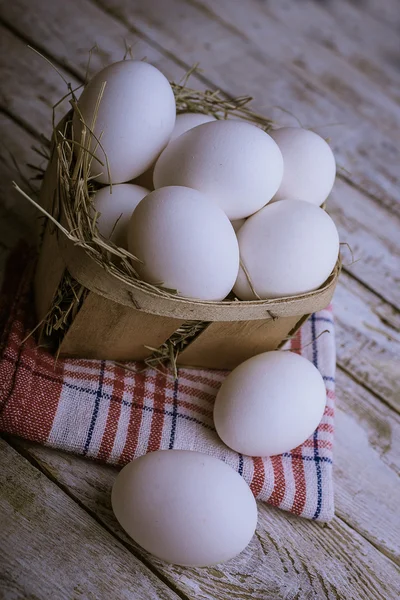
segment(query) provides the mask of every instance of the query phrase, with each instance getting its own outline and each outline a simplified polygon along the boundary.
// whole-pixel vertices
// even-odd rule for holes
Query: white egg
[[[84,89],[78,101],[78,107],[86,125],[91,128],[103,83],[106,82],[103,95],[100,101],[97,117],[93,132],[98,139],[101,135],[101,147],[96,147],[96,140],[92,141],[91,148],[95,155],[104,165],[93,159],[91,165],[91,175],[99,175],[96,180],[102,183],[110,183],[105,161],[105,153],[109,162],[112,183],[122,183],[133,179],[150,167],[167,143],[174,128],[176,113],[175,101],[172,89],[168,81],[160,71],[146,62],[126,60],[108,66],[93,77]],[[73,127],[75,139],[80,142],[81,138],[82,124],[76,111],[73,120]]]
[[[241,552],[249,543],[254,533],[257,522],[257,507],[252,492],[242,477],[223,461],[202,453],[180,450],[161,450],[141,457],[124,467],[117,477],[112,490],[112,508],[117,519],[126,532],[143,548],[157,557],[167,562],[187,566],[207,566],[227,561]]]
[[[105,239],[109,239],[120,247],[127,248],[127,229],[129,221],[134,210],[139,203],[146,195],[150,193],[146,188],[132,184],[117,184],[119,185],[107,186],[102,188],[96,192],[92,205],[94,210],[100,213],[97,222],[98,230]]]
[[[231,221],[234,231],[237,233],[246,220],[247,219],[243,218],[241,219],[233,220]]]
[[[284,170],[282,182],[272,201],[290,198],[297,198],[320,206],[327,198],[333,187],[336,173],[336,164],[332,150],[325,140],[317,134],[309,130],[292,127],[278,129],[270,132],[271,137],[275,140],[279,147],[283,156]]]
[[[257,127],[248,123],[237,121],[221,120],[197,126],[173,140],[161,154],[156,164],[154,172],[154,188],[171,185],[180,185],[194,188],[207,195],[222,208],[231,220],[247,217],[268,203],[277,190],[282,180],[283,168],[283,160],[279,148],[269,135]]]
[[[210,115],[200,114],[202,113],[182,113],[176,116],[175,126],[169,141],[170,142],[187,131],[201,124],[208,122],[215,121],[216,119]],[[151,167],[138,177],[136,181],[139,185],[142,185],[150,189],[154,189],[153,179],[155,164],[155,162]]]
[[[209,122],[216,121],[215,117],[208,115],[200,113],[182,113],[177,115],[174,129],[171,136],[170,141],[175,139],[187,131],[192,129],[197,126]]]
[[[218,434],[227,446],[240,453],[251,456],[271,456],[290,451],[304,442],[315,430],[322,418],[326,402],[326,390],[322,376],[314,365],[302,356],[287,351],[275,351],[264,353],[251,358],[240,365],[231,372],[221,386],[214,405],[214,423]]]
[[[339,236],[334,222],[324,210],[310,203],[299,200],[287,200],[270,204],[248,219],[237,233],[241,260],[246,269],[256,294],[263,299],[291,296],[305,293],[319,288],[330,275],[336,263],[339,252]],[[241,266],[233,291],[241,300],[253,300],[257,297],[253,292],[246,274]]]
[[[205,300],[223,300],[231,290],[237,276],[239,265],[239,252],[237,239],[229,219],[219,207],[200,192],[186,187],[172,186],[155,190],[139,203],[132,216],[128,228],[128,245],[130,252],[144,264],[134,263],[140,275],[148,283],[157,283],[177,291],[180,296]]]

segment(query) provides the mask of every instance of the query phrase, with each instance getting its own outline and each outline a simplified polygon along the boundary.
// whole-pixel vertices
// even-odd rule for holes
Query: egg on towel
[[[224,443],[235,451],[245,455],[266,457],[288,452],[303,443],[315,430],[322,419],[326,402],[326,388],[321,374],[312,363],[300,355],[287,351],[271,351],[252,357],[234,369],[224,381],[217,395],[214,407],[214,423],[218,434]]]
[[[214,122],[202,124],[184,133],[169,143],[156,162],[153,181],[156,189],[165,186],[177,185],[190,187],[199,190],[220,206],[231,220],[244,218],[254,213],[268,203],[277,191],[282,180],[283,172],[283,162],[282,155],[275,141],[261,129],[251,124],[237,120],[218,120]]]
[[[157,68],[143,61],[126,60],[112,64],[95,75],[85,87],[78,101],[78,110],[74,112],[73,123],[74,138],[80,143],[83,126],[82,121],[93,131],[96,138],[100,139],[101,147],[94,137],[91,141],[90,148],[97,159],[92,159],[90,173],[101,183],[121,183],[128,182],[147,170],[154,162],[169,140],[175,124],[176,112],[175,98],[171,86],[166,78]],[[107,156],[111,177],[111,182],[106,163]],[[93,121],[97,110],[97,116],[93,127]]]
[[[127,227],[132,214],[134,210],[139,203],[146,195],[150,193],[148,189],[134,184],[117,184],[119,185],[106,186],[98,190],[95,195],[92,202],[92,208],[99,213],[97,220],[97,226],[100,233],[105,239],[110,240],[120,247],[127,248]]]
[[[170,186],[155,190],[140,202],[133,213],[128,226],[128,247],[130,252],[142,262],[134,265],[143,280],[153,284],[158,284],[177,291],[180,296],[204,300],[222,300],[229,294],[236,279],[239,267],[239,250],[236,235],[228,218],[219,206],[199,191],[181,186]]]
[[[233,290],[239,299],[246,300],[277,298],[298,295],[318,289],[330,275],[337,261],[339,252],[339,237],[337,229],[331,217],[321,208],[311,203],[300,200],[286,200],[281,202],[271,203],[245,221],[237,234],[242,265],[246,268],[240,267],[238,277]]]

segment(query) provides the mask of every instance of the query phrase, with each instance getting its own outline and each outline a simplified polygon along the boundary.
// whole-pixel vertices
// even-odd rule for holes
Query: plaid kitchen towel
[[[0,370],[0,430],[56,448],[120,466],[145,453],[159,449],[186,449],[208,453],[228,463],[245,478],[256,498],[306,518],[328,522],[333,516],[332,455],[334,402],[335,347],[334,330],[331,308],[312,315],[290,343],[290,349],[301,354],[313,362],[324,376],[327,392],[327,404],[321,424],[306,442],[290,452],[270,458],[251,458],[232,451],[221,442],[214,429],[212,415],[214,398],[227,372],[181,368],[176,382],[170,375],[147,368],[138,363],[130,363],[128,370],[110,361],[67,359],[55,360],[47,350],[36,345],[33,336],[26,338],[34,323],[31,283],[33,267],[29,251],[20,247],[8,261],[0,306],[1,339]]]

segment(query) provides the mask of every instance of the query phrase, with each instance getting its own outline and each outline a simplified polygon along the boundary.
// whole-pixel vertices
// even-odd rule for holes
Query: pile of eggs
[[[93,130],[91,176],[103,186],[94,195],[93,207],[98,215],[98,228],[103,237],[128,250],[140,261],[134,264],[142,280],[174,290],[183,297],[209,301],[222,301],[232,292],[241,300],[288,297],[316,290],[327,280],[339,256],[339,237],[333,221],[321,207],[333,187],[336,169],[334,157],[327,143],[314,132],[300,128],[281,128],[268,133],[254,124],[233,117],[222,121],[206,114],[176,114],[175,96],[167,79],[156,68],[144,62],[122,61],[103,69],[85,86],[72,121],[75,139],[82,140],[83,122]],[[242,551],[253,537],[257,521],[257,507],[252,492],[243,478],[223,461],[202,453],[180,450],[162,450],[145,455],[124,467],[116,479],[112,493],[112,509],[123,528],[143,548],[167,562],[192,566],[204,566],[226,561]],[[326,400],[325,384],[318,370],[306,359],[290,352],[275,351],[257,355],[237,367],[225,380],[217,395],[214,408],[214,426],[222,442],[240,454],[265,457],[290,451],[306,441],[322,419]],[[107,157],[108,168],[100,167]]]
[[[104,186],[96,192],[92,206],[98,214],[98,229],[103,237],[128,250],[139,260],[134,265],[141,279],[151,284],[161,285],[186,298],[220,302],[232,292],[240,301],[294,296],[318,289],[330,275],[338,258],[339,240],[337,229],[328,214],[321,207],[332,189],[336,171],[334,156],[328,144],[314,132],[300,128],[281,128],[268,133],[254,124],[235,118],[219,120],[212,116],[198,113],[176,114],[175,98],[170,84],[161,72],[148,63],[128,60],[113,64],[98,73],[84,89],[73,117],[74,138],[82,141],[83,122],[93,131],[91,151],[95,158],[91,162],[91,177]]]

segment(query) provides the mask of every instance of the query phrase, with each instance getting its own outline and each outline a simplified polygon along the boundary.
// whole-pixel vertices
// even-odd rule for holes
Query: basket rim
[[[83,248],[76,245],[62,235],[58,235],[58,245],[66,267],[73,278],[90,291],[118,303],[152,314],[171,317],[185,320],[216,321],[239,321],[255,320],[308,314],[325,308],[332,298],[341,268],[341,262],[339,258],[331,274],[321,287],[313,291],[294,296],[262,300],[239,301],[235,300],[207,301],[185,298],[174,295],[165,296],[157,294],[151,290],[144,289],[133,279],[129,282],[104,269],[103,265]]]

